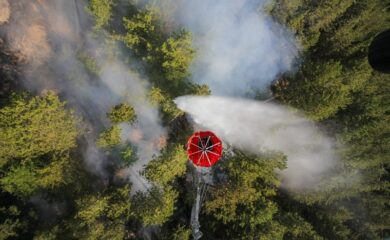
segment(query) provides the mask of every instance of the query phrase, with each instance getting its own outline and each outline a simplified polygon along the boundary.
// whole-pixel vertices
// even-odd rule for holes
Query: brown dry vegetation
[[[137,143],[141,141],[144,137],[144,135],[142,131],[143,130],[138,129],[134,129],[129,135],[129,139],[133,142]]]
[[[29,63],[34,65],[38,65],[42,64],[46,60],[47,60],[51,53],[51,48],[47,40],[47,36],[45,28],[41,24],[34,23],[28,26],[24,25],[20,26],[19,31],[12,31],[9,35],[11,48],[18,51],[22,54],[22,59],[26,59]]]
[[[161,136],[153,141],[153,145],[158,149],[160,150],[164,148],[165,146],[166,148],[167,142],[167,138],[165,136]]]
[[[51,56],[51,48],[48,39],[46,29],[42,22],[38,7],[34,2],[23,6],[16,4],[13,5],[13,14],[9,22],[7,34],[8,42],[12,50],[20,53],[19,58],[30,64],[37,66],[41,64]]]
[[[0,25],[8,21],[11,13],[9,4],[8,0],[0,0]]]

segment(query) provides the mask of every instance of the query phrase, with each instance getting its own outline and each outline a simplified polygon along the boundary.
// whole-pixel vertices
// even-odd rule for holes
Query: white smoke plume
[[[219,97],[213,96],[204,97],[188,96],[184,96],[176,99],[175,101],[178,107],[189,114],[195,123],[206,129],[212,130],[225,141],[238,148],[249,151],[255,154],[259,154],[267,150],[273,150],[280,151],[287,156],[287,168],[281,172],[283,179],[283,186],[292,189],[307,189],[315,186],[321,176],[335,164],[336,156],[334,149],[334,141],[320,132],[313,123],[282,106],[274,104],[244,99]]]
[[[234,96],[241,96],[254,95],[256,90],[262,90],[269,86],[270,82],[279,74],[291,69],[298,52],[297,44],[292,33],[274,21],[268,14],[265,9],[269,1],[265,0],[190,0],[158,1],[148,0],[161,9],[163,18],[167,21],[189,30],[193,35],[196,57],[192,66],[192,80],[197,83],[209,85],[213,95]]]
[[[115,45],[102,39],[91,31],[92,26],[90,17],[85,13],[86,1],[56,0],[33,0],[31,1],[9,1],[12,11],[9,21],[2,26],[9,46],[20,55],[20,59],[24,62],[24,85],[32,91],[39,93],[44,90],[55,90],[78,114],[82,116],[86,125],[84,159],[89,170],[104,177],[108,176],[105,168],[108,163],[106,154],[96,146],[95,141],[97,136],[102,129],[110,126],[106,113],[114,106],[122,102],[126,102],[133,106],[136,112],[139,123],[134,126],[123,126],[122,130],[123,140],[132,142],[140,151],[137,151],[140,162],[134,167],[133,172],[137,175],[140,168],[150,160],[153,154],[158,154],[160,148],[154,143],[167,133],[161,125],[157,109],[148,102],[148,82],[140,76],[121,60],[120,51]],[[142,132],[142,141],[134,141],[127,137],[134,128]]]

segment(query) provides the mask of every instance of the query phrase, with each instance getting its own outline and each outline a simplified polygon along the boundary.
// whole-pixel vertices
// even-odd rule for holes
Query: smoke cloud
[[[303,189],[314,187],[321,176],[335,164],[336,157],[334,149],[334,141],[320,132],[313,123],[282,106],[274,104],[250,100],[239,99],[211,96],[206,97],[184,96],[176,99],[175,102],[180,109],[190,114],[194,122],[204,129],[208,129],[213,131],[225,141],[238,148],[249,151],[255,154],[259,154],[268,150],[273,150],[280,151],[287,156],[287,168],[281,172],[283,179],[283,186],[292,189]]]
[[[162,11],[162,17],[172,25],[176,24],[188,30],[193,34],[194,44],[197,51],[195,60],[192,66],[192,80],[197,83],[208,85],[214,95],[233,96],[239,96],[254,95],[256,90],[264,90],[277,75],[291,69],[297,54],[297,45],[293,36],[288,30],[274,21],[265,11],[266,5],[270,2],[265,0],[176,0],[174,1],[163,1],[155,3]]]
[[[100,149],[96,147],[95,141],[100,131],[110,126],[106,114],[114,105],[125,102],[133,106],[138,118],[138,123],[134,125],[122,125],[122,138],[124,142],[129,141],[138,149],[139,162],[132,169],[134,176],[151,159],[153,154],[158,154],[160,146],[153,144],[167,133],[161,125],[157,109],[147,101],[148,82],[122,61],[121,51],[112,43],[103,39],[91,32],[91,21],[84,11],[86,6],[84,1],[47,0],[37,0],[35,1],[20,1],[10,2],[12,13],[7,23],[3,25],[6,38],[9,45],[19,56],[24,65],[24,85],[32,91],[39,93],[45,90],[55,90],[78,114],[82,116],[87,130],[83,137],[85,138],[83,155],[89,170],[104,177],[107,177],[106,167],[108,163],[106,154]],[[134,140],[128,137],[135,128],[142,133],[142,138]],[[134,182],[142,177],[137,176]]]
[[[268,91],[271,82],[284,72],[292,70],[297,59],[299,47],[292,33],[287,29],[274,21],[266,11],[268,0],[205,0],[155,1],[142,1],[156,6],[160,9],[162,18],[171,25],[182,27],[192,32],[195,46],[197,51],[195,60],[191,68],[192,81],[202,84],[207,84],[211,89],[213,95],[236,97],[252,97],[258,92],[264,93]],[[248,100],[217,97],[181,97],[175,100],[179,108],[191,115],[195,123],[204,128],[214,131],[226,141],[239,148],[255,153],[260,153],[268,149],[280,151],[288,156],[288,168],[282,171],[283,179],[283,186],[293,189],[299,189],[313,187],[318,181],[320,176],[335,164],[336,157],[333,144],[333,140],[320,133],[313,123],[279,105]]]

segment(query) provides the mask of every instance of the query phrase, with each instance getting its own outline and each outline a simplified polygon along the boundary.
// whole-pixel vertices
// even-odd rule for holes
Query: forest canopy
[[[180,24],[180,19],[186,16],[172,14],[178,7],[173,2],[104,0],[68,1],[35,0],[30,2],[0,0],[0,239],[191,239],[191,210],[195,195],[192,177],[193,166],[188,161],[185,143],[196,126],[174,102],[176,97],[186,95],[208,96],[214,94],[207,82],[195,81],[193,73],[198,58],[212,53],[202,51],[201,41],[207,42],[209,35],[191,31],[191,25]],[[299,50],[292,71],[279,72],[267,89],[252,89],[248,97],[284,105],[293,111],[301,112],[308,120],[337,142],[338,164],[320,180],[316,188],[297,191],[284,187],[281,172],[288,167],[288,156],[281,151],[263,150],[261,154],[254,154],[227,143],[222,158],[212,170],[214,178],[200,212],[201,230],[205,239],[386,239],[390,237],[390,137],[389,110],[390,76],[371,69],[367,59],[368,48],[374,37],[390,27],[389,1],[377,0],[356,1],[352,0],[273,0],[265,5],[256,2],[256,9],[277,23],[299,43]],[[39,53],[39,46],[45,45],[45,57],[38,62],[25,56],[29,53],[16,43],[30,25],[44,34],[37,36],[32,33],[30,45]],[[34,46],[34,41],[42,38],[46,40]],[[247,58],[267,58],[251,55]],[[211,29],[218,35],[220,29]],[[226,19],[221,19],[221,29]]]

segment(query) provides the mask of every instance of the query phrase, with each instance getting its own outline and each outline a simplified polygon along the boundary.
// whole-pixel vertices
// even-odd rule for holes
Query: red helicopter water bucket
[[[195,165],[201,167],[211,167],[221,158],[222,154],[222,142],[213,132],[209,131],[198,131],[193,134],[188,140],[187,145],[187,152],[189,160]]]

